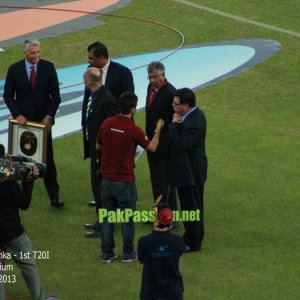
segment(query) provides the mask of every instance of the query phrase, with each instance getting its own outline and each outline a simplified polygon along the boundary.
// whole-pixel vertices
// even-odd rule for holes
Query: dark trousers
[[[94,149],[90,151],[90,175],[92,191],[93,195],[96,205],[96,213],[98,213],[98,209],[102,207],[101,198],[101,187],[100,185],[102,177],[101,176],[100,170],[101,152],[96,150],[97,149]]]
[[[183,236],[185,244],[191,248],[195,250],[199,250],[201,248],[201,244],[204,236],[204,205],[203,201],[204,187],[204,183],[199,185],[190,187],[177,187],[180,202],[181,210],[193,210],[200,209],[200,221],[188,222],[183,222],[185,230],[185,232]]]
[[[147,156],[150,173],[151,184],[152,188],[152,192],[154,201],[156,200],[159,195],[163,195],[162,202],[167,203],[171,209],[176,210],[176,198],[174,197],[173,188],[168,187],[167,178],[167,159],[160,158],[159,156],[155,155],[155,153],[151,153],[147,152]]]
[[[56,166],[54,160],[53,148],[52,141],[52,132],[48,133],[47,142],[47,157],[46,161],[47,167],[46,176],[45,174],[44,183],[45,187],[50,198],[55,197],[59,195],[59,186],[57,180],[57,173]]]
[[[103,209],[106,209],[108,211],[114,211],[118,208],[122,211],[126,209],[130,209],[134,211],[136,207],[136,190],[135,182],[122,182],[114,181],[103,178],[101,185],[101,194]],[[112,254],[115,247],[114,232],[114,223],[109,221],[107,217],[106,217],[101,227],[101,233],[102,244],[101,248],[103,253],[108,254]],[[132,254],[134,251],[134,224],[131,216],[126,222],[121,223],[121,227],[123,240],[123,253]]]
[[[96,222],[96,230],[94,231],[99,231],[101,230],[100,225],[98,222],[98,214],[99,208],[103,207],[102,206],[101,195],[101,183],[102,177],[100,171],[101,153],[100,151],[95,149],[95,142],[89,144],[90,152],[90,178],[92,191],[95,202],[96,214],[97,217]]]

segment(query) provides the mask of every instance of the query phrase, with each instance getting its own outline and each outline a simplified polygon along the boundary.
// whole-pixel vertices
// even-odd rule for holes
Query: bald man
[[[105,119],[114,116],[119,113],[119,105],[117,100],[110,91],[106,89],[104,85],[102,85],[102,75],[99,69],[94,67],[90,67],[85,72],[83,77],[86,88],[91,92],[87,105],[83,107],[82,115],[84,116],[82,122],[84,153],[84,159],[91,158],[90,169],[91,185],[94,198],[96,202],[96,214],[101,206],[100,191],[100,187],[101,177],[98,170],[100,169],[100,151],[96,149],[96,138],[98,130]],[[92,229],[96,230],[86,233],[86,237],[100,237],[100,232],[95,224],[85,224],[85,229]]]

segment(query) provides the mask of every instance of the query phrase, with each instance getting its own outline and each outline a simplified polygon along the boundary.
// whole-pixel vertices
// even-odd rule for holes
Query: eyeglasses
[[[148,75],[147,78],[149,80],[154,79],[155,80],[159,78],[161,74],[162,75],[164,73],[158,73],[160,74],[152,75]]]

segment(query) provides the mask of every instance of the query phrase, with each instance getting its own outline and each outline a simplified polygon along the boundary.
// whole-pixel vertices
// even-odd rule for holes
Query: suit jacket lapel
[[[35,88],[36,87],[37,87],[40,81],[40,79],[43,73],[43,65],[40,60],[37,65],[36,80]]]
[[[94,99],[93,98],[89,108],[88,116],[90,116],[91,113],[93,113],[101,100],[103,92],[103,88],[102,87],[100,91],[99,91]]]
[[[24,77],[23,78],[24,83],[29,86],[27,87],[31,89],[31,86],[30,81],[28,77],[27,71],[26,69],[25,60],[23,60],[21,61],[20,76]]]
[[[92,100],[92,101],[89,108],[89,113],[92,112],[93,112],[97,105],[98,101],[98,97],[97,97],[93,99]]]

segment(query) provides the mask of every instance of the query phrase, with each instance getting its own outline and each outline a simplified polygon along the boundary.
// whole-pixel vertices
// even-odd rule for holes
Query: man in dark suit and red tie
[[[44,183],[50,199],[51,205],[57,208],[62,207],[64,204],[59,196],[59,186],[57,180],[57,172],[53,156],[53,152],[51,128],[54,124],[54,117],[61,101],[59,89],[59,85],[56,71],[53,63],[39,58],[41,57],[40,42],[35,39],[26,39],[23,44],[23,50],[25,58],[11,65],[8,70],[4,88],[4,92],[3,96],[7,106],[14,118],[16,118],[19,124],[24,124],[28,121],[38,122],[46,125],[48,130],[47,157],[47,172],[44,179]]]
[[[159,195],[163,195],[164,202],[167,202],[173,210],[176,209],[175,198],[172,191],[168,188],[167,177],[167,158],[171,140],[168,130],[168,127],[172,120],[174,112],[172,105],[174,96],[176,90],[172,84],[168,82],[165,76],[165,67],[161,62],[155,61],[149,64],[147,69],[148,73],[149,84],[147,89],[146,110],[146,135],[151,139],[153,138],[155,131],[157,121],[160,119],[164,120],[165,126],[161,132],[159,145],[157,151],[154,153],[147,152],[148,163],[149,165],[152,189],[153,195],[153,199],[157,199]]]

